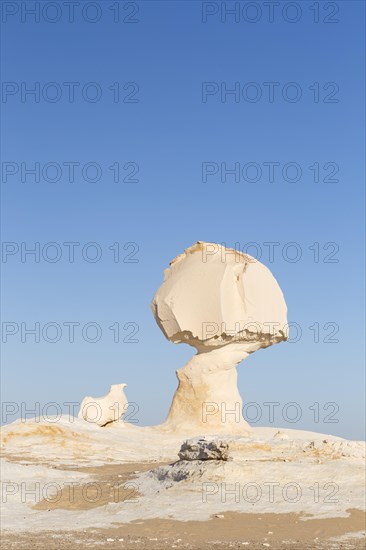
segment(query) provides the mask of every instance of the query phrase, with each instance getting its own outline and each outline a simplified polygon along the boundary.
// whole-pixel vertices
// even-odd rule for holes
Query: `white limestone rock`
[[[229,249],[214,243],[197,242],[174,259],[164,273],[164,282],[154,296],[151,307],[156,320],[166,337],[174,343],[184,342],[193,346],[199,351],[221,347],[231,343],[246,344],[249,353],[263,347],[286,340],[287,316],[287,307],[280,287],[268,268],[254,258],[233,249]]]
[[[288,435],[284,432],[280,430],[274,434],[273,439],[276,439],[285,440],[289,439]]]
[[[238,391],[236,366],[252,352],[287,339],[287,308],[281,289],[268,268],[250,256],[214,243],[197,242],[172,261],[169,268],[165,270],[163,283],[154,296],[151,306],[156,321],[166,337],[173,343],[186,343],[196,348],[197,353],[177,374],[179,385],[172,402],[168,417],[162,427],[167,430],[188,433],[193,435],[222,433],[235,434],[248,432],[250,428],[242,416],[242,400]]]
[[[113,422],[119,421],[127,409],[128,401],[124,393],[125,384],[114,384],[116,385],[111,385],[109,393],[102,397],[96,398],[88,396],[84,398],[81,404],[78,417],[88,422],[96,424],[100,426],[104,426]]]

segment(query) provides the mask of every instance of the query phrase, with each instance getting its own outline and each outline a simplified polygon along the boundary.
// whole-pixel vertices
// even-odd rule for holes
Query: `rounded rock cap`
[[[239,251],[214,243],[198,241],[175,258],[164,272],[164,281],[153,298],[151,308],[158,325],[169,340],[175,343],[186,342],[201,351],[224,346],[236,342],[242,344],[248,342],[248,351],[253,351],[287,339],[287,308],[283,294],[276,280],[268,268],[256,259]]]

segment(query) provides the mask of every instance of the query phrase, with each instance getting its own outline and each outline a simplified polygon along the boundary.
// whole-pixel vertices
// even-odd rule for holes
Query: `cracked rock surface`
[[[207,440],[204,438],[194,438],[184,442],[178,454],[180,460],[192,461],[197,460],[201,461],[212,460],[223,460],[225,461],[229,459],[229,444],[219,439]]]

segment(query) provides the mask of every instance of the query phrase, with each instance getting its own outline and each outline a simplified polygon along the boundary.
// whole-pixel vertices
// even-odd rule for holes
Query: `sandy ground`
[[[272,428],[257,428],[251,437],[233,438],[230,442],[232,460],[224,464],[191,464],[192,478],[179,477],[188,465],[178,464],[177,469],[165,465],[177,462],[179,448],[189,434],[162,434],[155,429],[124,426],[100,429],[81,421],[62,418],[56,427],[39,422],[15,423],[3,429],[3,461],[1,465],[2,480],[6,487],[15,483],[18,490],[3,501],[1,550],[73,550],[94,548],[158,550],[170,548],[192,550],[238,549],[365,550],[364,477],[365,452],[363,443],[344,440],[318,433]],[[202,505],[202,483],[207,481],[219,484],[254,481],[261,486],[266,482],[279,482],[281,489],[286,482],[298,482],[304,490],[303,499],[293,504],[282,498],[270,502],[264,497],[256,506],[242,498],[239,503],[222,500],[219,494]],[[22,484],[27,492],[37,484],[43,487],[54,484],[59,488],[47,499],[42,496],[23,500]],[[327,482],[340,488],[334,504],[326,504],[330,491],[322,492],[320,500],[314,500],[314,493],[308,489],[318,482],[322,490]],[[100,493],[93,498],[93,488],[86,499],[83,489],[95,483]],[[75,483],[71,498],[68,486]],[[154,475],[146,474],[154,468]]]
[[[360,529],[364,524],[361,514],[351,510],[350,517],[343,522],[335,520],[314,520],[300,523],[298,517],[287,514],[268,514],[260,516],[249,514],[228,513],[224,518],[214,518],[207,522],[181,522],[165,520],[157,520],[118,526],[114,529],[58,532],[46,532],[39,534],[21,534],[3,535],[1,541],[1,549],[44,550],[74,550],[84,548],[107,548],[111,550],[126,549],[156,550],[173,548],[185,550],[238,549],[262,550],[268,548],[275,550],[283,549],[310,550],[340,549],[347,550],[360,550],[365,548],[365,539],[346,537],[332,540],[335,535],[348,530]]]
[[[225,512],[215,515],[208,521],[179,521],[167,519],[157,519],[133,522],[126,524],[116,523],[115,527],[106,529],[91,529],[80,531],[73,531],[71,518],[70,530],[38,533],[3,533],[1,541],[1,549],[48,550],[74,550],[80,548],[136,549],[151,550],[170,548],[193,550],[249,548],[254,550],[267,548],[278,549],[358,549],[365,549],[365,537],[355,538],[346,534],[365,532],[365,513],[351,509],[347,518],[310,519],[303,521],[300,514],[247,514],[235,512]],[[109,502],[121,502],[140,497],[133,485],[134,473],[151,469],[152,463],[135,463],[107,465],[98,467],[78,467],[71,470],[89,474],[98,484],[102,491],[96,502],[86,501],[79,490],[74,490],[72,503],[68,493],[60,492],[53,503],[44,499],[32,507],[50,515],[53,510],[61,508],[76,511],[104,506]],[[115,488],[118,484],[121,488],[116,496]],[[61,470],[72,469],[69,467],[56,467]]]

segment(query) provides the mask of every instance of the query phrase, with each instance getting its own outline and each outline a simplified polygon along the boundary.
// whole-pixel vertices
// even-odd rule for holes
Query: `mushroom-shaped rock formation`
[[[116,385],[111,385],[109,393],[101,398],[96,398],[88,396],[84,398],[81,404],[78,417],[83,419],[90,423],[94,423],[100,426],[104,426],[113,422],[119,421],[127,409],[128,401],[124,393],[125,384],[114,384]]]
[[[213,243],[197,242],[172,261],[169,268],[165,270],[163,283],[154,296],[151,306],[155,319],[166,337],[173,343],[187,343],[196,348],[197,353],[177,374],[179,382],[168,416],[162,428],[167,430],[200,433],[242,433],[251,429],[242,416],[242,401],[238,391],[236,366],[252,352],[286,340],[287,308],[281,289],[269,269],[254,258],[239,251]]]

